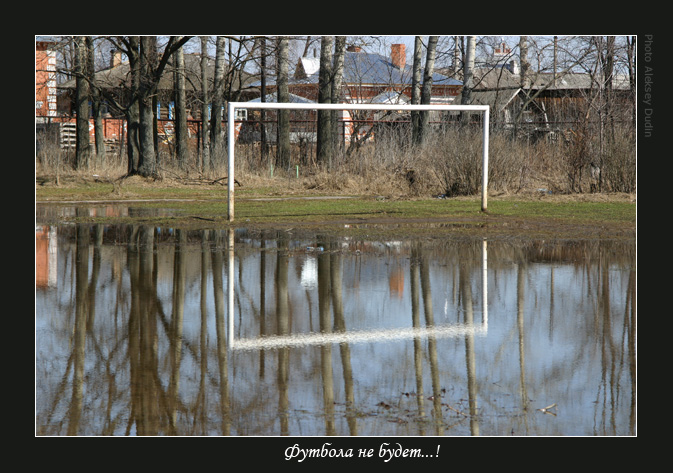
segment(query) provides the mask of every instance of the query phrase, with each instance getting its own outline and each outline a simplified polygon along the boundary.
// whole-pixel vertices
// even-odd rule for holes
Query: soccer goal
[[[229,222],[234,222],[234,176],[235,123],[236,109],[264,109],[317,110],[361,110],[384,111],[468,111],[481,112],[483,116],[482,183],[481,207],[482,211],[487,211],[488,161],[489,135],[489,105],[411,105],[355,104],[342,103],[338,104],[279,103],[263,102],[228,102],[228,218]]]

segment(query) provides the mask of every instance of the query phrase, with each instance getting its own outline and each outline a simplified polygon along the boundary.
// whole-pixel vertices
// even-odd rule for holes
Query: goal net
[[[413,105],[353,104],[283,103],[259,102],[228,102],[228,109],[228,218],[230,222],[234,221],[234,182],[235,171],[234,167],[235,159],[235,119],[237,110],[250,109],[268,109],[279,110],[283,109],[296,110],[342,110],[353,111],[357,110],[388,111],[463,111],[481,112],[483,116],[482,178],[481,207],[482,211],[487,211],[488,161],[489,133],[489,105],[442,105],[438,104],[420,105]]]

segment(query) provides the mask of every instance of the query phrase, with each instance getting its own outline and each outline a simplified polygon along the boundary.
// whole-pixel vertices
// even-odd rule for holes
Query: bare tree
[[[124,109],[127,123],[127,143],[128,165],[128,175],[136,174],[140,160],[140,144],[139,137],[140,119],[138,94],[139,84],[139,36],[132,36],[127,39],[122,41],[126,46],[126,54],[129,60],[131,75],[131,88],[130,101],[127,107]]]
[[[520,36],[519,45],[520,76],[520,84],[521,88],[528,88],[530,84],[530,63],[528,57],[528,36]],[[556,64],[554,67],[554,72],[556,72]]]
[[[97,86],[95,74],[94,53],[94,47],[93,40],[90,36],[86,36],[87,58],[87,79],[90,85],[90,89],[92,113],[94,124],[95,148],[95,161],[94,165],[101,163],[105,156],[106,151],[105,146],[103,124],[101,109],[101,95],[100,90]]]
[[[547,81],[541,86],[533,88],[529,86],[534,82],[534,79],[528,57],[529,48],[528,37],[524,36],[520,38],[519,50],[521,66],[521,86],[522,92],[521,96],[522,102],[514,118],[514,132],[516,134],[524,113],[530,104],[534,102],[539,96],[568,74],[572,73],[576,66],[583,64],[592,51],[592,46],[576,48],[570,55],[570,59],[562,64],[555,64],[560,70],[554,70],[553,79]]]
[[[476,40],[476,36],[467,36],[467,40],[465,60],[463,74],[463,87],[462,91],[461,104],[470,104],[471,100],[471,94],[473,86],[473,80],[475,60]]]
[[[333,64],[333,53],[334,37],[330,36],[322,36],[321,44],[318,96],[319,103],[327,104],[331,103],[332,92]],[[329,110],[318,110],[317,139],[317,159],[319,163],[327,163],[330,169],[332,156],[331,147],[332,142],[331,131],[331,114]]]
[[[413,69],[412,82],[412,87],[411,104],[420,104],[421,100],[421,84],[422,40],[420,36],[415,36],[413,62],[412,69]],[[416,111],[411,111],[412,131],[412,143],[420,143],[421,139],[421,133],[420,112]]]
[[[266,102],[266,78],[267,74],[266,69],[266,58],[267,52],[266,41],[266,37],[261,37],[259,45],[260,47],[260,82],[261,102]],[[266,113],[265,109],[260,109],[260,134],[261,154],[262,162],[267,157],[268,151],[266,132]]]
[[[426,60],[424,72],[423,84],[421,92],[421,104],[430,104],[432,92],[432,87],[434,70],[434,66],[436,54],[436,48],[439,36],[429,36],[426,54]],[[420,115],[420,139],[422,142],[428,133],[429,111],[422,111]]]
[[[145,177],[154,177],[158,176],[155,142],[155,109],[153,100],[156,90],[158,79],[156,75],[157,69],[157,36],[140,36],[140,72],[139,103],[140,119],[139,128],[140,158],[137,173]]]
[[[210,158],[211,166],[215,166],[224,162],[223,156],[224,148],[224,142],[222,125],[224,100],[225,52],[225,42],[226,40],[224,36],[217,36],[216,41],[216,53],[214,71],[211,111],[210,138]]]
[[[76,154],[75,165],[76,169],[82,169],[88,167],[90,154],[89,121],[89,107],[88,103],[90,95],[89,81],[87,79],[88,75],[86,37],[77,35],[74,39],[75,57],[76,97]]]
[[[277,78],[277,99],[278,103],[286,103],[290,102],[288,83],[289,66],[288,59],[288,45],[289,41],[287,37],[283,36],[278,38],[278,51],[277,55],[278,59]],[[278,110],[277,166],[284,168],[288,168],[290,161],[290,135],[289,110]]]
[[[636,89],[636,36],[628,37],[627,35],[626,40],[626,63],[628,75],[630,92],[634,100],[634,105],[632,108],[632,122],[634,129],[636,125],[636,109],[635,105]]]
[[[201,48],[201,56],[200,60],[201,76],[202,97],[201,110],[201,124],[202,122],[201,138],[202,172],[206,172],[210,170],[212,165],[210,159],[210,140],[209,136],[208,109],[209,105],[208,82],[207,76],[208,62],[208,55],[207,50],[208,40],[207,36],[200,36]]]
[[[110,105],[123,113],[126,119],[126,124],[127,172],[129,176],[138,173],[138,168],[141,161],[140,132],[140,109],[139,105],[140,95],[140,38],[136,36],[111,36],[106,38],[112,45],[115,52],[122,52],[128,57],[130,77],[130,84],[124,92],[118,95],[115,91],[108,88],[101,88],[100,91]]]
[[[106,94],[106,98],[111,100],[119,110],[123,110],[127,118],[128,148],[128,174],[139,174],[146,177],[158,177],[156,147],[156,123],[155,110],[156,98],[159,81],[170,58],[175,51],[191,38],[189,37],[170,37],[160,57],[158,56],[156,36],[130,37],[108,38],[119,49],[125,52],[129,60],[131,75],[131,81],[130,96],[127,104],[123,106],[116,102],[112,94]]]
[[[184,52],[182,46],[176,50],[174,57],[174,73],[175,117],[174,127],[175,131],[176,151],[178,166],[184,169],[187,163],[188,153],[187,138],[188,138],[186,106],[185,77],[185,69]]]
[[[333,73],[331,91],[331,103],[340,103],[342,98],[342,88],[345,54],[346,36],[336,36],[335,41],[335,46],[333,62]],[[338,148],[339,126],[339,118],[338,120],[339,111],[333,110],[331,114],[332,135],[332,139],[334,143],[333,148],[334,149]]]

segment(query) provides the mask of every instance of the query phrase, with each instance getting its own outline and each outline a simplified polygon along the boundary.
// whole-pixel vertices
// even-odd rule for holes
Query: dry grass
[[[261,159],[258,147],[241,145],[237,147],[236,178],[243,186],[240,190],[248,193],[261,188],[265,194],[286,195],[311,193],[357,195],[380,195],[407,198],[425,197],[443,194],[451,197],[477,195],[481,190],[482,139],[480,130],[453,130],[429,136],[423,146],[411,146],[398,136],[379,136],[375,142],[368,143],[350,155],[341,150],[334,156],[331,170],[293,149],[293,160],[287,169],[274,169],[272,175],[268,158]],[[597,147],[593,141],[580,147],[563,141],[512,139],[509,134],[492,132],[490,137],[489,156],[489,192],[498,196],[550,193],[556,195],[586,193],[596,189],[587,169],[588,162],[599,159],[602,164],[601,191],[635,194],[635,140],[627,134],[619,134],[617,139],[601,147],[603,153],[597,158],[594,154]],[[73,155],[44,146],[35,163],[36,185],[69,186],[84,182],[103,182],[123,184],[126,173],[125,159],[111,153],[102,160],[93,160],[87,170],[73,171]],[[160,179],[156,181],[137,180],[152,186],[225,186],[226,167],[223,163],[206,172],[200,172],[196,158],[184,169],[177,168],[170,155],[164,152],[160,156]],[[577,156],[580,150],[586,154]]]

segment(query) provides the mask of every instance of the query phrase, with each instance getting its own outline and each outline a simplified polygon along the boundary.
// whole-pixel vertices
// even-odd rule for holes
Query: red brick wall
[[[55,78],[55,53],[47,49],[50,43],[44,42],[36,42],[36,49],[35,53],[36,65],[35,74],[36,94],[35,92],[36,107],[35,112],[36,116],[44,116],[55,115],[56,111]],[[52,108],[49,107],[51,102]]]

